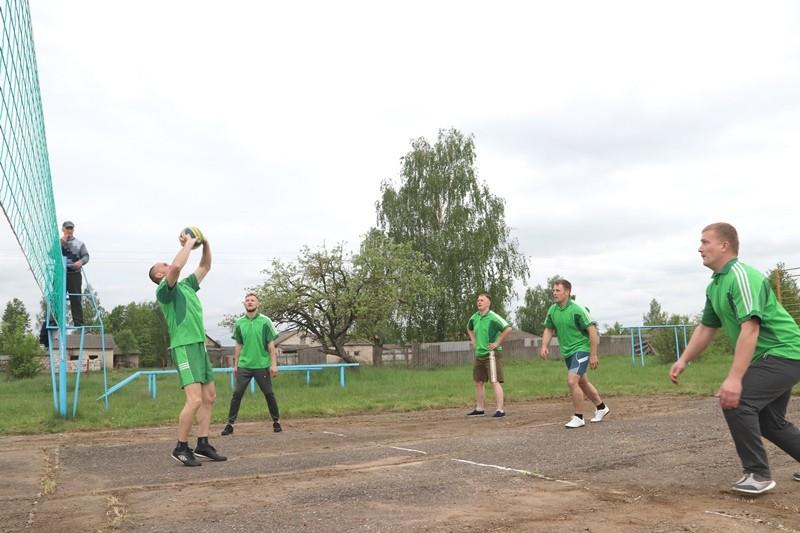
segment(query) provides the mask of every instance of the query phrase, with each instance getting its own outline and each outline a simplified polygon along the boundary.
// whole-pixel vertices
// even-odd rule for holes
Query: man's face
[[[552,289],[553,298],[560,306],[567,302],[570,293],[560,284],[555,284]]]
[[[721,240],[714,230],[706,230],[701,235],[701,243],[698,250],[701,255],[704,266],[708,267],[716,272],[728,261],[729,257],[730,246],[728,242]]]
[[[72,237],[74,233],[74,227],[69,227],[67,228],[62,228],[63,233],[66,238]]]
[[[478,311],[482,314],[489,310],[491,303],[489,299],[484,295],[480,295],[477,299],[476,304]]]
[[[244,307],[247,312],[252,312],[258,309],[259,301],[255,296],[247,295],[244,301]]]

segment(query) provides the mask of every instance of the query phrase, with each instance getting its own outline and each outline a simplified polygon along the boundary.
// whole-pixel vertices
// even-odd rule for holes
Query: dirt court
[[[607,399],[612,412],[604,422],[572,430],[562,427],[572,411],[566,399],[509,404],[507,418],[466,419],[464,409],[290,420],[284,420],[285,432],[276,434],[264,423],[240,423],[233,436],[220,437],[221,424],[212,425],[212,441],[230,460],[194,468],[181,467],[168,456],[174,444],[174,428],[163,428],[0,438],[0,531],[134,531],[205,532],[296,531],[573,532],[723,532],[800,531],[800,484],[791,478],[800,465],[769,444],[776,489],[760,497],[746,497],[727,490],[740,474],[739,464],[716,400],[707,398],[651,398],[616,397]],[[800,420],[800,397],[790,404],[790,419]]]

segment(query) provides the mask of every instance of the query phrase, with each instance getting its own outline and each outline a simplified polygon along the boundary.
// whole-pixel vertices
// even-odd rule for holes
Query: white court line
[[[576,483],[549,477],[539,473],[497,465],[485,464],[462,459],[448,458],[449,460],[475,466],[490,468],[529,475],[536,478],[577,487]],[[428,453],[424,451],[402,447],[390,446],[378,444],[378,446],[396,450],[422,454],[427,455]],[[327,431],[321,433],[342,437],[346,436],[344,434],[336,433]],[[559,424],[557,423],[549,423],[532,427],[538,427]]]
[[[407,448],[391,446],[386,446],[389,448],[402,451],[405,451],[417,453],[427,455],[427,452],[426,452],[419,450]]]
[[[516,469],[497,465],[479,463],[467,460],[457,459],[449,459],[453,461],[482,467],[492,468],[500,470],[520,473],[532,476],[541,479],[574,486],[579,486],[575,483],[557,479],[533,472],[525,470]]]

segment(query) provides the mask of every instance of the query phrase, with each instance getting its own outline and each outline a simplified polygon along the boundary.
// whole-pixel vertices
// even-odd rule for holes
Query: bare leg
[[[579,385],[581,389],[589,399],[593,402],[595,406],[599,405],[602,401],[599,394],[597,390],[589,381],[586,374],[580,377]]]
[[[480,411],[484,411],[485,401],[485,391],[483,382],[475,382],[476,400],[476,409]]]
[[[501,383],[497,382],[492,384],[494,393],[497,407],[497,410],[503,411],[504,405],[504,392]]]
[[[184,387],[184,391],[186,399],[185,404],[179,415],[179,421],[177,435],[179,442],[187,442],[189,434],[195,415],[199,410],[202,404],[202,391],[200,383],[193,383]],[[206,425],[206,431],[209,429]]]
[[[207,437],[209,434],[209,429],[213,405],[216,398],[215,383],[213,381],[202,385],[202,402],[200,407],[197,411],[198,431],[198,437]]]
[[[584,395],[583,391],[580,386],[580,376],[573,372],[568,373],[567,381],[568,387],[570,391],[575,411],[576,414],[582,414]]]

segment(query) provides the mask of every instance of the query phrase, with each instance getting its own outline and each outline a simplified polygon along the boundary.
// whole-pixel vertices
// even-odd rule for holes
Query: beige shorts
[[[502,363],[500,352],[495,352],[495,358],[494,369],[492,369],[491,358],[490,356],[476,357],[473,372],[473,380],[476,382],[493,382],[504,383]]]

